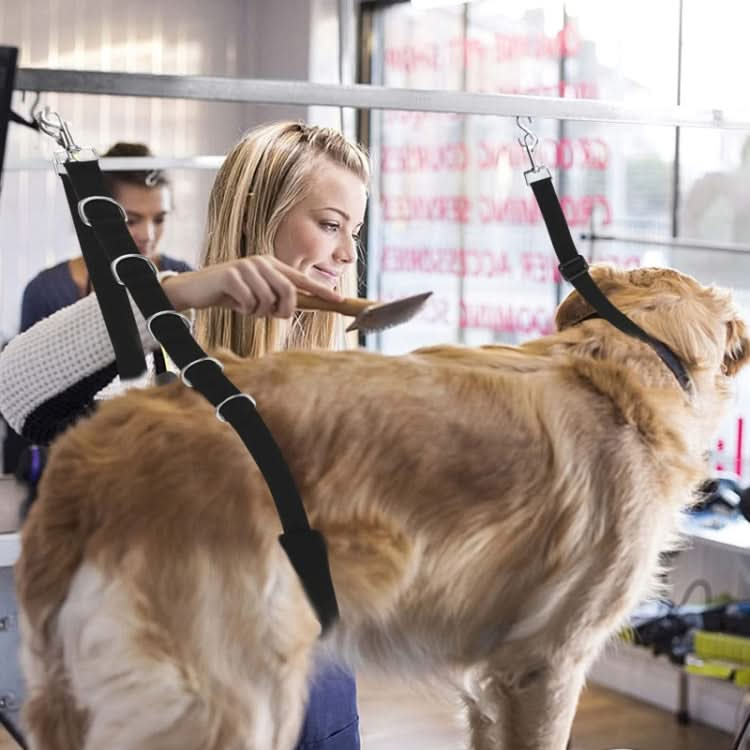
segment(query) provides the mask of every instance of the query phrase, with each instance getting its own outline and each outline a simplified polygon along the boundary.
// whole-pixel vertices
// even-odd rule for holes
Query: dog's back
[[[719,418],[709,410],[727,397],[717,378],[725,356],[739,364],[745,349],[725,335],[717,302],[716,323],[685,357],[695,359],[693,396],[681,393],[650,350],[591,319],[521,348],[432,349],[397,358],[358,352],[334,354],[290,353],[244,362],[221,353],[231,379],[253,396],[288,461],[315,526],[325,533],[343,619],[332,638],[348,655],[413,669],[482,666],[468,695],[475,747],[556,747],[576,700],[549,705],[547,695],[560,677],[553,664],[566,667],[574,698],[586,663],[650,583],[656,560],[700,471],[700,442]],[[280,528],[266,486],[241,442],[198,395],[177,384],[116,399],[68,432],[53,448],[37,504],[27,522],[18,576],[23,615],[25,666],[31,697],[26,716],[35,742],[49,750],[88,748],[288,748],[293,746],[304,702],[306,676],[319,625],[276,539]],[[538,696],[516,711],[517,725],[500,729],[482,720],[496,679]],[[46,726],[68,727],[69,737],[45,738]],[[549,716],[546,734],[531,724],[533,716]],[[50,703],[49,693],[74,696],[75,702]]]

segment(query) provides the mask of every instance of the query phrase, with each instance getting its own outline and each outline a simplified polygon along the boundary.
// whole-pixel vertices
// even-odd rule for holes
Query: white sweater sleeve
[[[73,304],[58,311],[11,340],[0,354],[0,412],[13,429],[35,441],[42,442],[38,434],[29,434],[24,428],[31,413],[46,415],[45,406],[55,402],[54,417],[64,416],[68,423],[88,407],[94,394],[116,376],[114,351],[95,295],[91,294]],[[149,332],[143,317],[131,302],[144,351],[149,352],[157,348],[157,344]],[[56,433],[55,425],[44,425],[42,432],[46,435]],[[61,403],[66,415],[60,414]],[[89,394],[86,389],[95,389]]]

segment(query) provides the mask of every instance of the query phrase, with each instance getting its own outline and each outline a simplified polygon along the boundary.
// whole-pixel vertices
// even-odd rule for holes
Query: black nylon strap
[[[306,512],[293,477],[273,436],[252,402],[246,398],[233,398],[222,407],[221,415],[235,430],[255,460],[268,485],[280,519],[283,531],[280,541],[299,578],[325,632],[338,618],[338,607],[333,586],[325,541],[321,534],[310,527]],[[88,202],[85,210],[93,235],[109,261],[125,255],[134,255],[117,262],[117,272],[139,309],[147,320],[156,313],[174,309],[150,267],[140,256],[118,207],[107,201]],[[152,319],[151,331],[179,368],[207,356],[177,314],[165,314]],[[213,362],[201,361],[190,367],[189,378],[191,385],[216,407],[229,398],[242,394]],[[98,189],[101,175],[97,161],[69,162],[65,166],[78,199],[105,194]]]
[[[682,362],[668,346],[646,332],[610,302],[588,273],[588,263],[577,251],[550,176],[531,182],[531,186],[538,204],[556,254],[560,262],[559,269],[561,274],[602,317],[623,332],[649,345],[674,375],[682,388],[689,392],[691,385],[690,378]]]
[[[76,232],[92,285],[97,291],[97,300],[115,352],[117,370],[121,378],[130,379],[138,377],[146,371],[146,363],[133,313],[127,298],[125,288],[118,284],[112,275],[107,257],[99,250],[98,243],[90,228],[84,225],[77,210],[78,201],[69,177],[64,174],[60,174]],[[103,183],[99,194],[105,194]],[[98,181],[101,183],[101,172]]]
[[[39,131],[40,127],[38,123],[33,120],[29,120],[25,119],[12,110],[10,110],[9,115],[9,119],[10,121],[18,124],[23,125],[31,129]]]

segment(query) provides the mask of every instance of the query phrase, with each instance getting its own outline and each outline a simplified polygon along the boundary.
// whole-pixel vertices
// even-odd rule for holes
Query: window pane
[[[682,241],[698,240],[709,247],[675,248],[669,257],[670,264],[693,275],[704,283],[714,283],[733,288],[734,297],[746,320],[750,319],[750,254],[718,250],[724,243],[739,244],[750,249],[750,133],[730,130],[687,128],[680,131],[680,197],[678,231]],[[695,108],[724,107],[737,111],[748,111],[748,97],[745,91],[744,72],[748,58],[746,32],[750,18],[750,5],[724,0],[708,3],[697,0],[684,0],[682,103]],[[714,467],[740,473],[747,482],[747,438],[744,433],[750,408],[750,372],[743,370],[737,383],[735,404],[725,419],[715,444]]]
[[[556,269],[556,260],[531,191],[522,175],[531,165],[518,139],[522,134],[513,118],[441,115],[415,112],[373,113],[375,172],[371,213],[369,281],[372,292],[387,298],[433,289],[434,296],[421,318],[377,337],[371,344],[389,353],[435,342],[515,342],[551,331],[554,308],[563,290]],[[629,54],[636,28],[629,16],[647,8],[643,0],[631,8],[605,13],[594,3],[580,3],[565,17],[562,2],[471,3],[464,8],[417,11],[405,4],[382,10],[382,80],[386,86],[462,89],[554,96],[585,96],[637,101],[677,96],[677,39],[638,37],[638,55]],[[674,128],[636,127],[564,122],[550,119],[534,122],[531,127],[540,140],[534,158],[550,168],[574,239],[594,225],[598,232],[646,231],[669,235],[672,221]],[[580,243],[582,253],[632,266],[640,265],[649,249],[637,245]],[[677,0],[661,4],[660,14],[677,19]],[[660,72],[650,77],[646,59]]]

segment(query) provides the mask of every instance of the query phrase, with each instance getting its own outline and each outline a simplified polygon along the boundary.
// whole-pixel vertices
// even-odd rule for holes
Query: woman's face
[[[139,253],[146,256],[152,256],[156,254],[156,250],[163,232],[165,219],[171,208],[171,197],[169,188],[165,186],[148,187],[124,183],[120,183],[115,186],[115,197],[127,213],[128,228],[138,248]]]
[[[309,195],[295,206],[281,222],[274,241],[274,252],[278,259],[335,289],[340,285],[340,279],[347,266],[356,259],[360,232],[363,224],[367,198],[366,187],[359,177],[347,169],[331,162],[322,160],[316,169]]]

